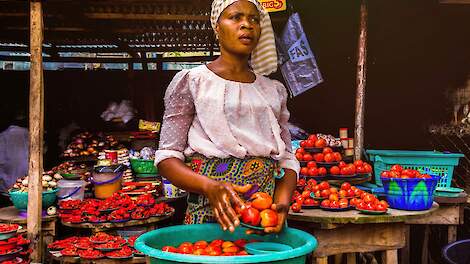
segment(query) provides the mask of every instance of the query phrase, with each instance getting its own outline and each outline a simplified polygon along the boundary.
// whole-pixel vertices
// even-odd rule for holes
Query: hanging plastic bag
[[[281,67],[281,71],[292,96],[296,96],[314,87],[323,81],[323,79],[317,65],[315,58],[305,34],[298,13],[294,13],[288,20],[283,32],[281,40],[278,41],[279,45],[278,50],[280,55]]]

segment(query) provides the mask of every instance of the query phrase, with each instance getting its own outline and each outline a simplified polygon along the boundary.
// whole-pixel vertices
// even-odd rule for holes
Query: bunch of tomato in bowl
[[[208,256],[241,256],[248,255],[244,248],[248,242],[255,242],[255,240],[249,241],[245,239],[239,239],[234,241],[230,241],[226,240],[217,239],[210,242],[203,240],[197,241],[193,243],[191,242],[184,242],[175,247],[173,246],[166,246],[162,247],[161,251],[167,252],[185,254],[201,255]]]
[[[383,178],[391,178],[410,179],[414,179],[412,178],[421,179],[431,179],[432,177],[431,175],[427,174],[421,174],[418,170],[410,169],[406,169],[401,166],[401,165],[396,164],[392,166],[391,166],[390,170],[385,170],[381,172],[380,176]]]
[[[359,174],[368,174],[372,173],[372,166],[366,162],[365,162],[361,160],[357,160],[352,163],[347,164],[343,161],[339,162],[338,166],[333,166],[329,169],[329,173],[332,175],[343,176],[353,176]]]

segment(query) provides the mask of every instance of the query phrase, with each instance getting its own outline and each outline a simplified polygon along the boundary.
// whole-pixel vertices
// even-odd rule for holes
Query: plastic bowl
[[[21,210],[23,211],[27,209],[28,199],[28,193],[26,192],[12,191],[9,192],[10,199],[15,207],[16,209]],[[42,209],[46,209],[54,204],[56,200],[57,196],[58,189],[55,189],[51,191],[46,191],[42,192]]]
[[[281,234],[273,234],[261,236],[257,235],[249,235],[245,234],[246,228],[241,227],[237,227],[235,232],[223,231],[219,224],[200,224],[196,225],[185,225],[173,226],[159,229],[148,232],[140,236],[135,243],[135,249],[150,257],[150,263],[164,264],[169,263],[253,263],[305,264],[306,255],[316,249],[317,245],[317,241],[315,237],[303,231],[286,227]],[[292,249],[264,255],[261,259],[259,255],[237,256],[205,256],[189,255],[166,252],[160,250],[164,245],[177,246],[185,241],[194,242],[200,240],[204,240],[209,241],[219,239],[234,241],[242,238],[250,240],[253,239],[266,242],[274,242],[289,245]]]
[[[413,211],[426,210],[431,209],[433,202],[433,195],[440,177],[434,176],[432,178],[426,179],[422,179],[412,178],[408,179],[396,178],[381,178],[382,184],[383,182],[385,192],[390,208]]]
[[[158,171],[154,164],[154,160],[134,159],[130,159],[130,162],[132,170],[137,174],[150,174],[155,175],[159,172]]]

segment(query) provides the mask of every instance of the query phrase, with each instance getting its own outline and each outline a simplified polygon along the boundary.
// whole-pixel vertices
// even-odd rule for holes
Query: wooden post
[[[32,249],[31,258],[32,263],[42,263],[41,236],[42,200],[42,182],[43,160],[43,147],[44,117],[43,113],[44,109],[43,101],[44,101],[43,93],[44,88],[43,79],[42,49],[43,37],[43,26],[41,1],[36,1],[30,0],[30,84],[29,107],[29,166],[28,179],[29,183],[28,194],[27,221],[28,238],[32,240],[30,245]]]
[[[366,0],[362,0],[360,10],[360,31],[358,43],[358,56],[357,71],[356,82],[357,86],[356,97],[356,108],[355,121],[354,142],[355,140],[354,149],[354,159],[361,159],[361,156],[364,144],[364,116],[365,106],[364,108],[365,101],[366,71],[367,47],[366,48],[367,39],[367,13]]]

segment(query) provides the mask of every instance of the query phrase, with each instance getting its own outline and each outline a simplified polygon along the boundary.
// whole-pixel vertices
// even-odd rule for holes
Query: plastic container
[[[392,208],[412,211],[427,210],[432,207],[434,194],[439,178],[437,175],[429,179],[418,179],[414,178],[410,179],[392,178],[381,178],[389,206]]]
[[[134,172],[138,174],[156,174],[159,172],[158,171],[154,164],[154,160],[136,159],[130,159],[131,167],[133,171]]]
[[[306,255],[316,249],[317,245],[317,241],[315,237],[303,231],[286,227],[282,233],[262,236],[245,234],[246,228],[241,227],[237,227],[235,232],[223,231],[219,224],[200,224],[198,225],[185,225],[173,226],[159,229],[148,232],[140,236],[135,243],[135,248],[139,251],[150,257],[150,263],[166,264],[171,263],[264,263],[293,264],[304,264],[306,259]],[[220,239],[233,241],[242,238],[249,239],[256,239],[261,241],[282,243],[290,246],[294,249],[264,255],[236,256],[202,256],[179,254],[160,251],[162,247],[167,245],[176,246],[186,241],[193,242],[200,240],[210,241],[216,239]]]
[[[67,180],[63,179],[59,181],[58,182],[58,188],[59,190],[57,195],[59,200],[82,200],[84,199],[84,195],[86,182],[82,180]]]
[[[17,210],[26,211],[28,202],[28,193],[26,192],[12,191],[13,192],[9,192],[10,199]],[[57,196],[58,189],[55,189],[50,191],[46,191],[42,193],[42,209],[46,209],[54,204],[56,200]]]
[[[121,185],[124,167],[125,166],[118,165],[116,166],[110,166],[96,167],[91,178],[90,177],[90,181],[94,186],[94,194],[96,198],[101,199],[105,199],[111,197],[113,194],[121,189]]]
[[[468,263],[470,259],[470,239],[465,239],[467,240],[462,240],[454,242],[450,244],[449,244],[442,249],[442,255],[447,264],[455,264]]]
[[[389,170],[394,164],[398,164],[406,168],[418,170],[421,173],[425,173],[433,175],[440,176],[440,179],[437,186],[440,187],[450,187],[452,179],[454,167],[458,165],[460,158],[465,156],[460,153],[451,153],[432,151],[412,151],[390,150],[367,150],[366,153],[369,154],[370,161],[374,163],[374,170],[376,185],[383,186],[380,177],[380,173],[385,170]]]

